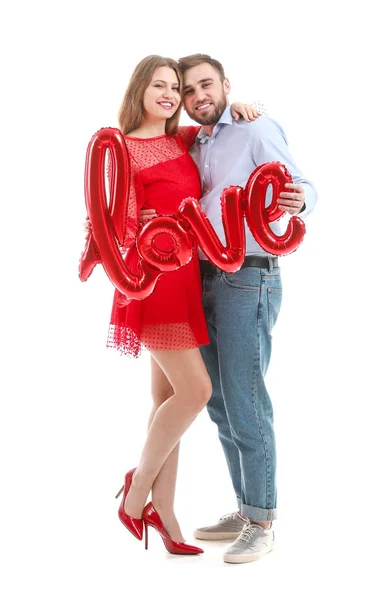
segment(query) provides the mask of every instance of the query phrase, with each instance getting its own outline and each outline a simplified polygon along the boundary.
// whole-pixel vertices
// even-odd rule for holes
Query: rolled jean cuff
[[[277,508],[271,509],[265,509],[248,505],[242,504],[240,506],[240,511],[243,516],[253,521],[261,522],[268,521],[274,521],[277,517]]]
[[[242,505],[241,498],[237,496],[236,495],[237,503],[238,511],[240,511]]]

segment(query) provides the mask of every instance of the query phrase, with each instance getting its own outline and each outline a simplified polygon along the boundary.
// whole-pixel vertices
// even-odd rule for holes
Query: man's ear
[[[231,89],[231,85],[229,81],[226,77],[223,83],[223,88],[225,93],[228,94],[230,93]]]

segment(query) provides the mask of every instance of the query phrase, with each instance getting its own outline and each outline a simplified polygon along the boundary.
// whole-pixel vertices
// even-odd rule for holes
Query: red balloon
[[[269,223],[274,221],[281,217],[284,213],[278,206],[279,193],[286,191],[285,184],[292,182],[292,178],[285,166],[277,162],[272,162],[261,165],[255,169],[249,178],[244,193],[245,201],[243,206],[248,226],[257,243],[268,253],[276,255],[284,255],[295,251],[302,241],[305,233],[305,224],[300,218],[293,216],[289,221],[286,232],[280,236],[276,235],[270,228]],[[266,190],[269,184],[273,185],[272,203],[265,209]]]
[[[193,254],[194,238],[183,229],[180,220],[170,216],[163,216],[152,220],[142,227],[138,234],[137,241],[138,251],[142,259],[154,267],[160,269],[164,272],[173,271],[189,263]]]
[[[192,198],[188,198],[183,201],[178,212],[185,227],[191,229],[195,236],[199,245],[212,263],[219,268],[227,272],[235,272],[240,268],[243,262],[245,254],[245,234],[243,218],[241,207],[243,188],[236,186],[232,186],[224,190],[221,196],[222,219],[226,240],[226,246],[223,245],[205,214],[202,210],[198,201]]]
[[[84,281],[89,277],[95,265],[101,262],[109,278],[118,290],[128,299],[142,299],[150,294],[153,290],[157,280],[162,273],[147,263],[140,263],[137,275],[132,273],[120,251],[118,243],[123,244],[125,240],[130,178],[130,164],[125,142],[119,129],[103,128],[93,136],[87,150],[85,177],[85,193],[87,210],[92,232],[88,234],[86,246],[80,262],[80,278]],[[113,169],[112,177],[110,183],[110,203],[108,208],[106,198],[104,165],[106,149],[110,151]]]
[[[196,241],[211,262],[226,272],[236,272],[241,266],[245,256],[245,238],[244,217],[253,236],[261,247],[268,253],[282,255],[294,251],[302,241],[305,231],[304,223],[297,217],[291,217],[285,235],[276,236],[268,224],[282,217],[284,213],[278,206],[278,198],[286,183],[293,180],[284,165],[274,162],[259,166],[251,175],[245,188],[234,186],[224,189],[221,195],[222,220],[226,241],[224,247],[197,200],[190,198],[185,199],[175,215],[154,218],[139,229],[136,235],[137,248],[140,258],[137,273],[133,273],[127,264],[128,252],[137,224],[133,215],[129,216],[130,161],[122,133],[118,129],[103,128],[92,137],[87,150],[85,177],[85,195],[89,221],[91,226],[79,267],[79,275],[82,282],[87,280],[96,264],[101,262],[108,276],[117,289],[123,294],[122,306],[134,299],[140,300],[151,294],[159,277],[165,272],[173,271],[187,264],[192,258]],[[110,200],[108,205],[106,198],[104,164],[107,149],[110,154],[112,168],[109,176]],[[266,190],[271,183],[273,191],[271,206],[265,207]],[[125,248],[123,255],[119,247]]]

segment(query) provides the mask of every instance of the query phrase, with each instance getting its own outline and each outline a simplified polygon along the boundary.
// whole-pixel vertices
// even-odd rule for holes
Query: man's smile
[[[200,111],[202,111],[208,109],[211,105],[212,107],[212,103],[208,102],[209,103],[205,103],[195,106],[195,110]]]

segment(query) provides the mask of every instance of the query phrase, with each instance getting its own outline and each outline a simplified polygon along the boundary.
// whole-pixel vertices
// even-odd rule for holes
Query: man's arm
[[[314,208],[317,201],[317,193],[311,181],[305,179],[302,173],[297,166],[288,148],[287,140],[283,131],[279,125],[272,119],[266,117],[262,117],[250,125],[251,141],[251,145],[254,163],[258,166],[267,162],[278,161],[285,165],[292,177],[295,187],[281,194],[281,201],[289,214],[297,214],[290,205],[303,206],[301,199],[305,201],[305,208],[297,213],[302,219],[310,214]],[[300,190],[302,189],[304,193],[304,199]]]

